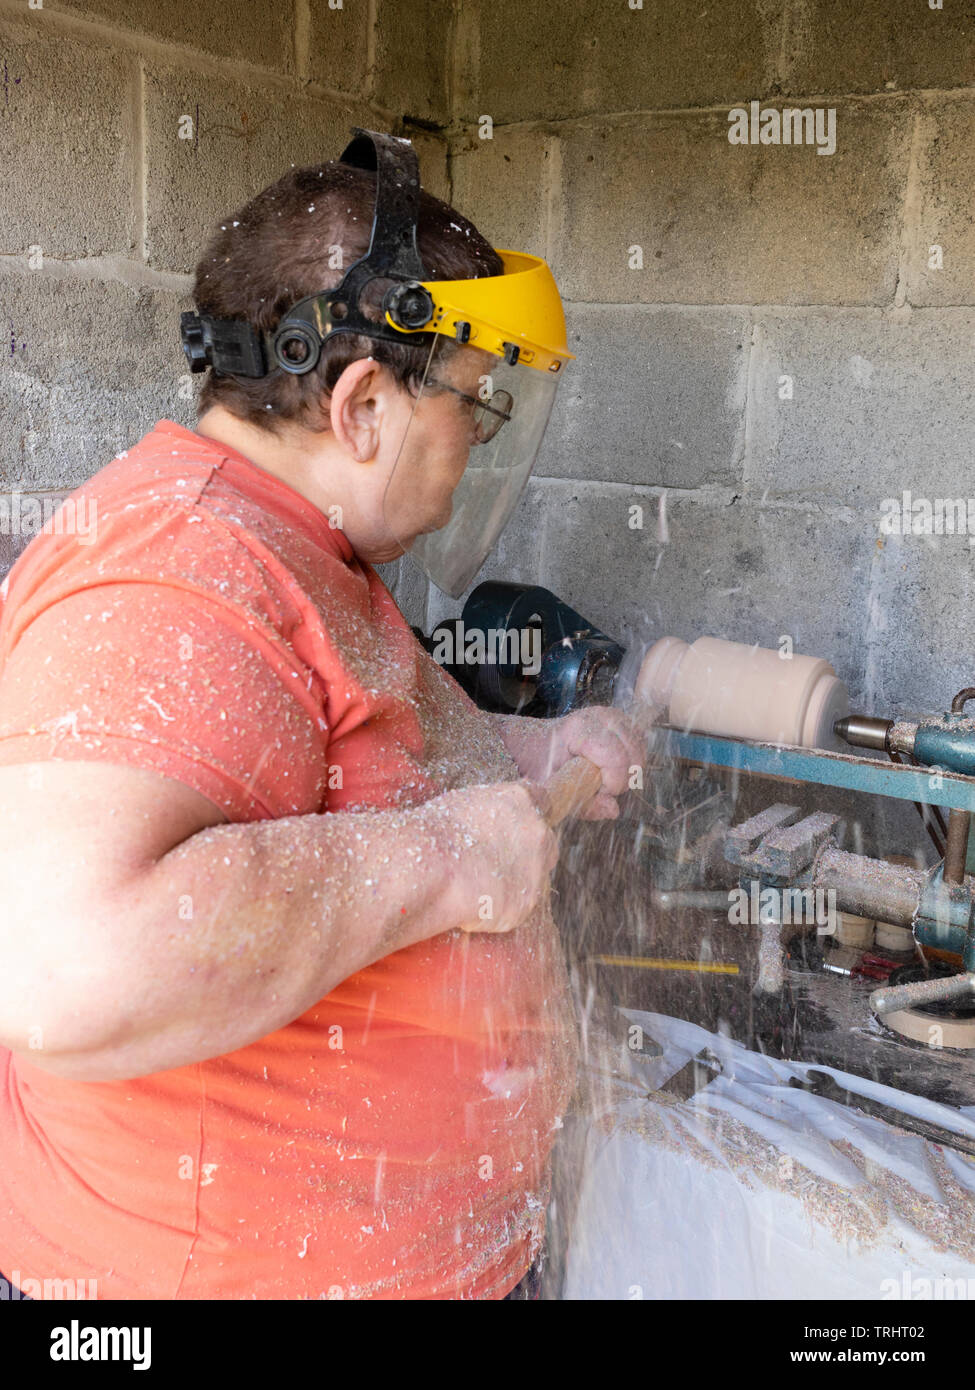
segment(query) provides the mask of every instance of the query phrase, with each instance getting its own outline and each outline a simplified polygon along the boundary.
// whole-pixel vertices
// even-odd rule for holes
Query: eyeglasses
[[[467,394],[439,379],[428,379],[429,383],[459,397],[473,406],[472,417],[474,428],[474,442],[478,444],[486,443],[496,435],[504,423],[512,418],[513,396],[504,389],[495,391],[485,400]]]

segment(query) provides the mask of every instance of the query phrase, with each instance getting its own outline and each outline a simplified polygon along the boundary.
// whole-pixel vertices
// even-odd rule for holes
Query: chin
[[[370,564],[385,564],[399,559],[409,547],[387,534],[381,539],[363,537],[359,544],[349,536],[350,543],[357,558]]]
[[[424,535],[431,534],[441,530],[452,520],[453,508],[449,506],[443,511],[437,517],[426,525],[419,534]]]

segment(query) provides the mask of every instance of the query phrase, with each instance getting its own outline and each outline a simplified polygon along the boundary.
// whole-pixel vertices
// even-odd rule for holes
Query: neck
[[[375,564],[396,559],[404,551],[385,529],[370,525],[362,511],[346,464],[330,433],[312,434],[291,426],[277,435],[245,422],[217,404],[206,411],[196,424],[196,433],[231,447],[255,465],[286,483],[324,514],[341,518],[338,523],[358,556]]]
[[[250,424],[218,405],[210,408],[201,416],[195,432],[231,447],[257,466],[279,478],[322,509],[323,499],[313,494],[320,492],[314,485],[313,458],[307,444],[300,440],[294,431],[276,435]]]

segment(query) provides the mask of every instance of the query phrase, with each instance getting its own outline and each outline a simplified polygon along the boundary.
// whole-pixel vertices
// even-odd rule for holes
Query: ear
[[[354,361],[343,371],[332,393],[329,408],[330,422],[335,438],[357,462],[368,462],[375,457],[379,449],[382,422],[388,414],[395,383],[385,368],[371,357]]]

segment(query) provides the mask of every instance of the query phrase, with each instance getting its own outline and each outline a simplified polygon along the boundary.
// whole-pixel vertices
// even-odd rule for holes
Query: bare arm
[[[0,769],[0,865],[5,899],[0,931],[0,1042],[39,1066],[73,1079],[95,1081],[140,1075],[222,1055],[289,1023],[355,971],[399,949],[453,928],[509,930],[525,919],[542,891],[555,858],[554,844],[523,785],[516,783],[450,792],[410,811],[302,816],[248,824],[227,824],[215,804],[182,784],[149,772],[102,763],[54,762]],[[497,903],[493,919],[481,922],[476,907],[485,893]]]

